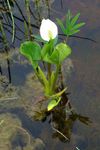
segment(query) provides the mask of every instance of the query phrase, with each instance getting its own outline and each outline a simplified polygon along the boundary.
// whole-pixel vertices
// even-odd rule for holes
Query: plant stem
[[[69,42],[68,41],[69,36],[67,35],[65,39],[65,43]]]
[[[33,66],[36,76],[37,76],[40,82],[44,87],[45,88],[48,84],[48,79],[47,81],[46,77],[44,73],[38,65],[37,69],[34,68],[34,66]]]
[[[32,40],[31,36],[32,34],[31,21],[31,16],[29,8],[30,6],[30,1],[29,0],[25,0],[26,8],[27,17],[28,21],[29,33],[29,39]]]
[[[15,26],[13,14],[11,8],[9,0],[7,0],[7,3],[9,8],[12,21],[13,32],[11,33],[13,33],[12,38],[12,42],[14,42],[15,32]]]
[[[51,65],[52,64],[48,63],[48,79],[50,79],[51,75]]]
[[[5,49],[6,54],[8,55],[8,52],[9,48],[8,43],[5,32],[4,31],[3,26],[1,20],[0,22],[0,30],[2,34],[3,41]],[[11,74],[10,65],[10,61],[7,57],[8,70],[9,83],[11,83]]]
[[[55,91],[56,84],[56,80],[57,82],[59,72],[60,66],[58,63],[56,66],[56,69],[54,81],[52,87],[52,91]]]

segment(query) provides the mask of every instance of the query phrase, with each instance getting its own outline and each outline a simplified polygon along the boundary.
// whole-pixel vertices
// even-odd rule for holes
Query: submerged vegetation
[[[33,146],[35,150],[39,148],[42,150],[44,149],[44,143],[39,139],[35,139],[32,137],[31,136],[22,126],[21,121],[16,117],[18,116],[12,115],[9,113],[4,113],[6,114],[1,114],[0,117],[0,123],[1,121],[0,130],[0,149],[5,150],[11,150],[16,149],[21,150],[19,149],[28,150],[33,150]]]

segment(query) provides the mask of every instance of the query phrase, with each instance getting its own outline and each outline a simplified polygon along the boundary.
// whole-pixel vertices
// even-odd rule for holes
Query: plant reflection
[[[56,111],[52,116],[52,120],[53,124],[52,127],[55,131],[53,134],[53,138],[54,138],[58,137],[61,141],[65,142],[66,140],[70,141],[73,128],[74,125],[77,120],[78,120],[87,125],[89,125],[91,122],[88,117],[82,116],[76,113],[72,112],[71,113],[70,115],[66,116],[66,111],[65,111],[63,109]]]
[[[64,98],[65,101],[62,100],[62,103],[58,104],[60,105],[56,107],[53,111],[47,112],[46,109],[42,109],[41,111],[35,112],[34,118],[36,119],[34,120],[41,120],[43,122],[47,121],[49,117],[49,123],[51,126],[54,132],[52,135],[53,138],[59,138],[59,140],[63,142],[70,141],[73,130],[74,125],[76,121],[80,121],[82,123],[86,125],[90,125],[92,123],[88,117],[84,116],[81,115],[75,112],[72,108],[69,102],[67,97],[66,97],[67,99],[65,100]],[[66,101],[66,103],[64,102]]]

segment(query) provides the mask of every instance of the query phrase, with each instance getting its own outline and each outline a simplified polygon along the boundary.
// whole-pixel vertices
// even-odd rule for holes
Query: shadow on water
[[[78,148],[87,150],[100,150],[100,131],[99,126],[100,120],[99,116],[100,110],[99,100],[100,95],[98,91],[99,87],[99,82],[98,76],[100,72],[99,65],[99,53],[98,51],[100,47],[96,41],[99,42],[99,36],[98,25],[100,25],[98,17],[100,13],[100,4],[99,0],[95,1],[92,5],[91,1],[85,1],[77,0],[73,2],[66,0],[49,0],[51,1],[45,0],[42,1],[38,0],[25,1],[15,0],[9,0],[10,8],[6,0],[2,0],[0,3],[0,75],[1,73],[0,80],[0,130],[2,130],[0,146],[1,150],[21,149],[26,150],[36,149],[43,150],[41,149],[54,150],[65,150],[67,145],[68,150],[73,150]],[[39,27],[41,21],[43,17],[48,19],[48,16],[54,20],[56,17],[64,20],[66,11],[69,7],[75,14],[77,10],[82,13],[82,17],[86,22],[86,26],[83,30],[80,35],[75,36],[73,42],[73,37],[69,40],[69,44],[72,45],[73,51],[71,59],[67,60],[63,67],[65,84],[68,84],[71,94],[64,93],[62,97],[63,101],[59,105],[59,106],[52,111],[48,112],[46,111],[46,107],[42,101],[43,97],[42,89],[38,83],[32,78],[32,80],[27,80],[28,73],[32,71],[27,61],[22,58],[18,52],[18,48],[23,39],[28,40],[33,40],[34,38],[33,33],[37,34]],[[28,141],[26,136],[30,137],[31,141],[29,145]],[[23,80],[22,87],[19,82],[19,81]],[[12,43],[12,35],[14,35],[14,40]],[[64,38],[64,35],[60,34],[61,38]],[[23,67],[23,74],[18,70],[22,70]],[[11,9],[13,13],[13,16],[11,16]],[[94,20],[95,24],[90,22]],[[8,75],[8,79],[4,77]],[[93,123],[89,121],[93,119]],[[9,137],[7,131],[9,129]],[[88,115],[91,119],[87,118]],[[84,126],[83,124],[87,125],[89,126]],[[80,52],[76,49],[81,50]],[[15,127],[15,123],[16,125],[18,128]],[[81,39],[80,41],[77,39]],[[12,131],[10,130],[12,127]]]

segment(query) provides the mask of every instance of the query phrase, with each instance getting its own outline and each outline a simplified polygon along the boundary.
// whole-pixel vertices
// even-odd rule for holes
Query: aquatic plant
[[[77,22],[79,18],[80,14],[81,13],[78,13],[73,17],[69,9],[68,12],[66,16],[65,27],[64,25],[60,19],[57,19],[57,23],[58,23],[63,33],[68,37],[71,35],[72,35],[79,32],[80,31],[80,27],[84,26],[86,24],[84,22],[78,23]]]
[[[39,42],[33,41],[26,41],[21,44],[20,49],[21,54],[22,54],[29,60],[32,65],[34,69],[35,74],[42,85],[43,85],[44,89],[44,93],[45,97],[49,102],[47,107],[48,111],[52,110],[53,108],[59,104],[62,99],[62,94],[66,91],[67,87],[59,91],[59,88],[62,81],[59,78],[59,72],[61,75],[61,66],[65,59],[68,58],[72,51],[70,47],[66,42],[65,39],[63,42],[59,42],[57,38],[58,38],[58,29],[56,24],[50,20],[48,18],[47,20],[43,19],[41,23],[40,30],[40,38],[39,36],[40,42],[42,38],[42,43],[40,46]],[[58,19],[57,18],[58,23],[63,31],[67,38],[71,35],[75,34],[75,33],[79,32],[79,28],[84,25],[84,23],[76,24],[80,14],[77,14],[73,19],[69,10],[67,14],[66,24],[66,28],[64,28],[63,23]],[[41,70],[40,63],[42,62],[44,67],[46,70],[45,72],[42,68]]]

